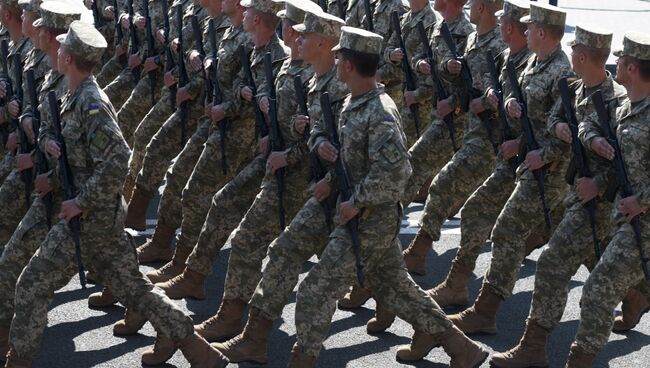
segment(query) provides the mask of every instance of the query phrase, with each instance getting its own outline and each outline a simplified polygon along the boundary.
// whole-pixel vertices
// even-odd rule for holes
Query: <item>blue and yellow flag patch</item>
[[[395,120],[389,117],[387,117],[383,119],[382,123],[386,125],[392,125],[390,126],[394,125],[395,121]]]
[[[100,107],[97,105],[90,105],[87,110],[89,115],[93,115],[99,113],[99,111]]]

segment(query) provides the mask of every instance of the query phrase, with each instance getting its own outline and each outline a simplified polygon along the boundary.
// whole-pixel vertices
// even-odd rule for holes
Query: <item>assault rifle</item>
[[[124,39],[124,34],[120,22],[118,3],[117,0],[113,0],[112,4],[114,9],[114,23],[115,31],[114,46],[118,46],[121,45]],[[127,64],[127,59],[125,54],[120,57],[120,61],[125,68]]]
[[[244,71],[246,81],[245,82],[251,89],[253,97],[252,102],[254,108],[256,124],[260,137],[264,137],[268,135],[269,131],[263,114],[261,110],[255,97],[257,94],[257,88],[252,73],[249,58],[243,45],[240,45],[239,50],[242,67]]]
[[[182,5],[177,5],[176,20],[179,34],[178,41],[179,39],[177,52],[178,56],[178,60],[177,63],[179,76],[178,85],[178,89],[182,88],[189,83],[189,79],[185,63],[184,56],[183,25],[183,12]],[[180,124],[181,126],[181,147],[185,146],[186,134],[186,129],[188,113],[187,101],[183,101],[178,107]]]
[[[93,16],[94,24],[96,28],[100,28],[104,26],[105,22],[102,15],[99,11],[97,3],[97,0],[93,0],[92,3],[91,8]]]
[[[144,17],[146,21],[145,31],[147,46],[147,53],[144,59],[155,56],[154,39],[152,27],[151,20],[149,12],[148,0],[142,0],[143,4],[142,5],[143,7]],[[155,104],[156,82],[156,74],[155,70],[148,72],[150,82],[151,96],[151,102],[152,108]],[[162,2],[166,2],[166,0],[162,0]]]
[[[203,37],[201,28],[199,22],[198,17],[192,15],[191,22],[192,33],[194,40],[194,50],[198,51],[202,63],[206,55],[203,43]],[[211,93],[211,85],[208,81],[203,68],[201,68],[201,72],[203,79],[204,85],[206,89],[206,93],[205,97],[208,98],[208,92]],[[211,18],[209,22],[214,22]]]
[[[12,90],[11,82],[9,78],[8,61],[9,56],[8,45],[8,41],[4,39],[0,41],[0,51],[1,55],[0,62],[0,66],[2,74],[8,78],[5,81],[6,88],[7,92]],[[9,127],[9,122],[0,125],[0,133],[2,136],[2,150],[4,150],[7,143],[10,132]],[[5,102],[10,101],[9,97],[6,95],[4,99]]]
[[[218,63],[216,35],[216,30],[214,26],[214,20],[210,19],[208,27],[208,36],[211,48],[212,48],[212,57],[213,61],[211,77],[213,83],[206,83],[211,86],[211,93],[208,93],[208,101],[212,100],[212,104],[214,107],[223,103],[223,93],[220,86],[218,78]],[[225,145],[227,123],[226,119],[224,119],[217,124],[220,132],[221,160],[223,175],[227,175],[227,163]]]
[[[169,37],[170,29],[169,17],[169,13],[167,1],[163,0],[161,3],[163,15],[164,48],[165,52],[165,73],[171,72],[175,68],[175,63],[173,53],[171,49]],[[169,100],[172,112],[176,107],[175,98],[177,87],[176,83],[167,88],[170,90]]]
[[[13,89],[8,89],[8,101],[15,100],[22,110],[23,103],[24,99],[22,85],[22,74],[23,70],[20,52],[13,55],[14,62],[13,65],[13,71],[15,86]],[[32,170],[23,170],[21,173],[21,178],[24,184],[25,203],[27,210],[31,205],[31,193],[33,189],[33,174]],[[17,118],[10,118],[11,124],[15,126],[19,139],[19,143],[20,153],[25,154],[29,154],[30,150],[26,134],[23,128]]]
[[[392,23],[399,41],[400,47],[403,53],[403,57],[401,62],[407,91],[415,91],[417,87],[412,70],[409,63],[409,59],[402,34],[399,15],[396,11],[391,14]],[[420,128],[419,105],[416,103],[409,106],[410,111],[413,116],[417,137],[420,138]]]
[[[365,13],[366,17],[366,29],[371,32],[374,32],[373,15],[373,10],[371,5],[370,0],[363,0]]]
[[[134,22],[135,12],[133,6],[133,0],[127,0],[128,13],[128,17],[130,26],[129,35],[130,39],[129,46],[129,55],[137,54],[138,50],[137,28]],[[140,77],[140,66],[132,68],[132,73],[136,85]]]

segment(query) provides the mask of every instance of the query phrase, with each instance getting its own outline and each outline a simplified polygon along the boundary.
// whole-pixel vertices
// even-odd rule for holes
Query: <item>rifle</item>
[[[102,15],[100,13],[97,5],[97,1],[93,0],[92,3],[91,8],[93,16],[94,24],[96,28],[100,28],[104,26],[105,22]]]
[[[269,94],[268,99],[269,103],[270,131],[269,129],[270,147],[271,152],[278,151],[283,151],[285,147],[279,125],[277,116],[276,95],[273,72],[272,59],[271,53],[267,52],[264,56],[264,68],[265,74],[269,88]],[[283,200],[285,188],[285,168],[281,168],[275,171],[278,188],[278,200],[279,220],[281,232],[285,227],[285,211],[283,203]]]
[[[512,61],[508,61],[506,68],[507,75],[512,87],[515,97],[520,104],[522,111],[520,119],[522,124],[522,129],[524,133],[526,141],[526,151],[528,152],[538,150],[539,146],[535,139],[533,128],[528,116],[527,108],[527,104],[518,81],[515,67]],[[552,226],[551,214],[545,198],[544,178],[546,170],[545,165],[544,167],[531,171],[537,183],[538,188],[543,209],[546,226],[550,230]]]
[[[371,5],[370,0],[363,0],[365,13],[366,15],[366,29],[371,32],[374,32],[373,15],[373,11]]]
[[[501,143],[511,140],[516,139],[509,124],[504,106],[503,88],[499,78],[499,73],[496,67],[492,51],[488,50],[486,55],[488,68],[491,78],[492,84],[492,88],[496,95],[498,100],[497,107],[500,123],[501,137]],[[510,166],[513,172],[516,172],[519,162],[519,161],[516,155],[508,160]]]
[[[16,100],[22,111],[23,101],[24,99],[22,85],[22,63],[20,53],[13,54],[14,61],[13,66],[13,71],[15,83],[15,87],[12,92],[9,89],[7,95]],[[21,178],[24,184],[25,203],[27,210],[31,205],[31,193],[33,189],[33,174],[32,170],[23,170],[21,173]],[[10,120],[15,127],[19,136],[20,146],[20,153],[27,154],[30,152],[29,145],[25,132],[17,118],[10,118]]]
[[[610,114],[605,104],[603,95],[601,90],[598,90],[590,96],[593,102],[598,116],[601,129],[607,142],[614,148],[615,154],[613,162],[617,176],[617,181],[623,198],[632,196],[634,193],[628,178],[620,146],[615,133],[610,126]],[[642,270],[646,280],[650,282],[650,272],[647,264],[649,260],[645,252],[641,236],[641,225],[639,221],[639,216],[635,216],[630,222],[632,226],[640,257]]]
[[[319,0],[319,4],[323,12],[327,13],[328,11],[328,7],[327,0]]]
[[[163,15],[164,48],[165,54],[165,73],[172,71],[175,66],[174,57],[170,46],[169,37],[170,28],[169,17],[169,13],[167,1],[163,0],[161,3]],[[168,88],[170,92],[169,100],[172,111],[176,109],[175,98],[177,88],[176,84],[174,84]]]
[[[70,168],[67,156],[66,146],[61,127],[58,102],[54,91],[50,91],[47,96],[51,113],[52,125],[54,129],[55,138],[60,148],[60,155],[58,159],[58,164],[63,185],[65,200],[75,199],[77,190],[74,184],[74,178]],[[81,256],[80,239],[80,215],[69,220],[68,224],[72,238],[75,244],[75,254],[79,272],[80,283],[83,289],[87,288],[84,268]]]
[[[413,72],[410,66],[404,40],[402,36],[400,20],[397,12],[393,12],[391,15],[392,22],[399,42],[400,48],[404,54],[401,62],[407,91],[416,91],[416,83],[413,76]],[[412,115],[413,115],[417,138],[420,138],[420,128],[419,105],[416,103],[409,106]]]
[[[246,84],[251,88],[253,97],[252,102],[254,108],[256,124],[258,131],[259,135],[263,137],[269,134],[268,128],[263,114],[259,107],[258,103],[255,97],[257,93],[256,85],[252,73],[249,59],[245,49],[243,45],[240,45],[239,50],[241,63],[245,74]]]
[[[0,63],[0,67],[3,75],[7,77],[5,81],[7,92],[12,90],[11,82],[9,78],[8,63],[9,52],[8,49],[8,41],[4,39],[0,41],[0,50],[1,54]],[[4,150],[7,143],[10,132],[9,129],[9,122],[4,124],[0,124],[0,133],[2,136],[2,149]],[[5,102],[10,100],[6,95],[4,99]]]
[[[223,93],[220,86],[218,78],[218,63],[216,35],[216,31],[214,27],[214,19],[209,19],[208,34],[209,40],[212,50],[212,57],[213,61],[211,78],[213,83],[207,83],[208,86],[211,86],[211,93],[208,93],[208,99],[211,100],[214,107],[223,103]],[[225,145],[227,122],[225,119],[217,123],[220,133],[220,138],[222,167],[223,175],[227,175],[227,163]]]
[[[449,96],[439,76],[436,68],[436,64],[423,23],[420,21],[417,25],[418,34],[427,56],[427,60],[431,68],[431,73],[432,79],[436,84],[437,96],[437,100],[433,100],[433,109],[436,110],[436,101],[447,99]],[[453,115],[451,113],[442,118],[449,132],[453,150],[457,152],[459,148],[456,142],[455,135],[455,129]]]
[[[347,10],[346,12],[347,4],[342,0],[336,0],[337,7],[339,14],[339,18],[340,18],[345,21],[346,20],[346,16]]]
[[[443,39],[452,54],[454,59],[462,63],[461,78],[468,95],[461,102],[461,109],[465,112],[469,111],[469,104],[472,99],[480,97],[483,93],[473,86],[473,78],[471,74],[471,70],[465,58],[459,52],[455,42],[446,22],[443,22],[441,28]],[[477,114],[486,132],[488,138],[493,147],[495,155],[498,154],[498,144],[492,139],[492,129],[491,129],[494,119],[491,112],[487,111],[487,110]]]
[[[133,6],[133,0],[128,0],[127,2],[128,12],[128,16],[130,27],[129,35],[130,39],[129,50],[129,55],[135,55],[138,51],[138,41],[136,31],[136,27],[134,23],[134,18],[135,14]],[[140,72],[139,67],[134,67],[132,71],[133,77],[136,85],[140,77]]]
[[[349,178],[345,164],[342,159],[340,150],[341,146],[339,140],[337,129],[332,110],[328,92],[324,92],[320,98],[323,119],[327,127],[329,134],[330,143],[336,148],[339,153],[335,163],[335,169],[338,186],[341,196],[341,202],[346,201],[352,196],[353,188]],[[347,221],[346,227],[350,233],[356,266],[357,278],[360,286],[364,288],[364,282],[363,265],[361,260],[360,249],[361,244],[358,231],[358,215]]]
[[[205,53],[202,36],[202,31],[197,17],[192,15],[191,20],[191,24],[192,32],[194,40],[194,50],[197,50],[199,53],[201,61],[205,59],[206,54]],[[201,72],[206,90],[206,100],[210,92],[211,94],[211,85],[208,81],[206,75],[201,67]],[[211,18],[209,22],[214,22]]]
[[[112,4],[114,9],[114,22],[115,32],[114,45],[115,47],[119,46],[123,42],[124,36],[119,17],[117,0],[113,0]],[[121,55],[121,62],[125,68],[127,61],[125,55]]]
[[[177,54],[178,52],[178,59],[177,63],[179,76],[178,84],[178,88],[181,88],[190,82],[188,76],[184,58],[183,24],[183,20],[182,5],[177,6],[176,18],[179,35],[179,40]],[[186,134],[186,124],[188,112],[187,101],[183,101],[179,107],[179,116],[181,128],[181,147],[185,146]]]
[[[26,72],[26,76],[27,88],[31,104],[32,126],[35,136],[39,136],[41,117],[38,108],[39,101],[38,100],[35,81],[34,70],[29,68]],[[49,171],[48,163],[46,155],[41,150],[38,144],[34,146],[38,163],[37,170],[37,174],[43,174]],[[46,220],[49,229],[52,225],[51,221],[53,210],[53,204],[52,193],[50,192],[45,195],[42,199],[44,203],[46,211]]]
[[[322,166],[317,154],[310,151],[309,153],[310,169],[311,173],[309,181],[317,182],[325,177],[326,173]],[[294,90],[295,90],[298,102],[298,106],[301,114],[307,116],[309,115],[301,77],[299,74],[294,77]],[[327,200],[321,202],[324,212],[328,231],[331,232],[332,230],[331,207]],[[307,142],[310,135],[309,126],[306,126],[303,133],[303,137]]]
[[[149,11],[148,0],[142,0],[143,6],[144,17],[146,21],[145,32],[146,36],[147,48],[147,53],[145,57],[145,60],[150,57],[155,57],[154,39]],[[151,96],[151,102],[152,108],[155,104],[156,78],[156,72],[151,70],[148,74],[150,82]],[[167,0],[162,0],[163,3]]]

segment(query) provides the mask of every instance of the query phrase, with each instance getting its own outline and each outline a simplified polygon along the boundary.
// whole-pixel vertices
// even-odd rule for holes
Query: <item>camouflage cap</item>
[[[296,23],[302,23],[304,20],[306,12],[318,13],[321,9],[317,4],[309,0],[271,0],[279,3],[284,3],[285,9],[279,11],[277,14],[278,17],[288,19]]]
[[[530,14],[530,3],[517,0],[506,0],[503,5],[503,9],[496,12],[494,15],[500,17],[505,16],[511,19],[519,22],[521,18]]]
[[[347,49],[364,53],[380,55],[382,52],[382,45],[383,37],[375,33],[370,32],[366,30],[347,26],[343,26],[339,43],[331,51],[336,51],[342,49]]]
[[[304,22],[293,26],[294,30],[301,33],[315,33],[334,40],[339,40],[341,33],[341,27],[345,25],[345,22],[341,19],[325,12],[319,11],[318,13],[306,12]]]
[[[0,5],[16,8],[20,9],[18,0],[0,0]]]
[[[66,45],[75,54],[80,56],[89,61],[99,62],[107,46],[107,42],[101,33],[91,24],[80,21],[75,21],[70,24],[69,31],[65,34],[58,35],[56,38],[62,45]]]
[[[266,13],[274,15],[281,10],[283,7],[282,3],[269,0],[239,0],[242,7],[249,8],[253,8],[263,13]]]
[[[530,15],[522,17],[520,20],[521,23],[539,23],[548,25],[565,26],[566,16],[566,12],[562,9],[558,7],[546,4],[534,2],[530,4]]]
[[[576,25],[575,38],[566,43],[568,46],[572,46],[580,44],[588,47],[595,48],[610,49],[613,35],[612,32],[594,27],[590,25]]]
[[[18,4],[20,8],[26,11],[34,12],[38,12],[39,10],[40,5],[42,1],[40,0],[18,0]]]
[[[650,34],[646,33],[630,31],[626,33],[623,40],[623,48],[615,51],[614,55],[618,57],[629,56],[642,60],[646,60],[650,61]]]
[[[33,27],[48,27],[54,29],[67,30],[72,22],[80,19],[83,8],[80,6],[68,1],[47,0],[40,5],[40,18],[33,22]]]

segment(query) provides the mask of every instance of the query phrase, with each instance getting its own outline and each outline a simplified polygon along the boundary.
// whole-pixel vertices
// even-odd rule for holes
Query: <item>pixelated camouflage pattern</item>
[[[521,18],[519,22],[526,23],[537,23],[550,25],[565,26],[566,16],[567,12],[558,7],[552,5],[541,3],[531,3],[530,8],[530,14]]]
[[[304,22],[293,26],[294,30],[301,33],[315,33],[334,40],[339,40],[341,33],[341,27],[346,23],[341,19],[327,13],[316,13],[306,12]]]
[[[339,42],[332,50],[335,51],[342,49],[347,49],[364,53],[380,55],[382,50],[383,37],[375,33],[367,31],[363,29],[345,26],[343,28]]]
[[[592,48],[600,48],[607,49],[611,48],[611,44],[613,35],[610,31],[599,29],[590,25],[576,24],[575,38],[567,43],[569,47],[580,44]]]
[[[625,55],[634,57],[643,60],[650,60],[650,37],[647,33],[635,32],[629,32],[625,34],[623,42],[623,48],[615,51],[614,55],[619,57]]]
[[[57,40],[63,45],[68,46],[73,53],[77,55],[82,56],[89,61],[99,61],[104,51],[107,46],[107,42],[101,33],[91,25],[80,21],[75,21],[70,24],[70,26],[67,34],[57,36]]]

